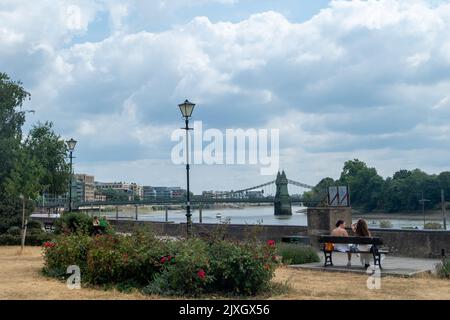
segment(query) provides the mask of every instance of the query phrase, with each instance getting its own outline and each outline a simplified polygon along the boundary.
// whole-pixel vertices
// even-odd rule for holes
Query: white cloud
[[[89,153],[90,159],[100,161],[116,150],[126,146],[123,159],[133,160],[154,155],[159,158],[166,152],[169,158],[171,128],[179,127],[176,104],[188,98],[197,103],[195,115],[210,127],[260,127],[264,125],[281,129],[282,156],[286,169],[310,176],[307,182],[311,183],[323,173],[340,169],[338,163],[353,157],[368,159],[373,155],[382,172],[387,172],[398,164],[415,162],[433,169],[449,169],[447,165],[437,161],[428,150],[440,150],[448,146],[450,127],[449,93],[450,89],[450,4],[430,5],[423,1],[406,2],[393,0],[369,1],[332,1],[329,7],[304,23],[294,23],[278,12],[271,11],[255,14],[240,22],[212,22],[206,17],[196,17],[189,22],[156,32],[145,31],[133,32],[129,25],[140,14],[148,18],[170,5],[171,9],[204,4],[208,1],[101,2],[63,1],[54,6],[43,2],[8,1],[0,3],[0,67],[13,72],[29,86],[38,110],[44,119],[53,119],[66,135],[77,134],[89,146],[85,152],[101,147],[101,151]],[[73,41],[77,36],[90,34],[90,25],[101,12],[109,12],[110,35],[99,41]],[[82,9],[81,27],[75,30],[67,24],[67,7],[74,4]],[[303,167],[311,169],[310,173],[302,171],[294,160],[299,158],[315,163]],[[210,1],[233,6],[238,1]]]

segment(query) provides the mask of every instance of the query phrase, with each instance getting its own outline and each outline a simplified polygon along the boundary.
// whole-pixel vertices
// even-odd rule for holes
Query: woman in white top
[[[362,219],[359,219],[356,224],[352,225],[352,228],[356,235],[356,236],[363,237],[371,237],[371,234],[368,228],[366,221]],[[363,266],[367,269],[370,265],[370,263],[372,255],[369,253],[361,253],[360,256],[361,262]],[[370,251],[370,250],[372,246],[370,245],[358,245],[358,249],[362,251]]]

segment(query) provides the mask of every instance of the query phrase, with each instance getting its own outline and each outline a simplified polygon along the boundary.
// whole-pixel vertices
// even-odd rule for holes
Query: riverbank
[[[424,214],[421,212],[414,211],[410,212],[391,213],[385,212],[379,212],[363,213],[353,209],[352,214],[352,218],[376,219],[383,219],[390,220],[388,219],[405,220],[423,220]],[[425,211],[425,216],[426,220],[442,222],[443,219],[442,212],[438,210],[431,211]],[[447,212],[446,217],[447,222],[449,222],[450,215]]]

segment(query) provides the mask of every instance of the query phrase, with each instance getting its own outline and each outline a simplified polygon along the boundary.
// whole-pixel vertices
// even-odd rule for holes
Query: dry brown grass
[[[287,268],[279,268],[276,273],[275,282],[288,284],[290,288],[287,293],[272,297],[272,299],[446,299],[450,300],[450,281],[438,279],[431,276],[425,276],[418,278],[398,278],[390,277],[382,278],[381,290],[369,290],[366,286],[366,276],[353,274],[339,273],[330,273],[317,271],[295,270]],[[32,247],[27,247],[21,256],[19,247],[0,247],[0,299],[44,299],[48,300],[59,299],[157,299],[161,297],[143,295],[137,292],[127,294],[112,290],[105,291],[92,288],[83,288],[79,290],[69,290],[63,282],[45,277],[40,273],[43,263],[40,248]]]
[[[371,290],[367,288],[367,276],[356,274],[302,270],[298,270],[289,268],[279,268],[276,273],[275,280],[288,284],[290,288],[289,293],[274,297],[274,299],[342,299],[385,300],[404,299],[408,300],[423,299],[441,299],[450,300],[450,281],[437,278],[431,275],[424,275],[412,278],[386,277],[381,277],[381,288]]]

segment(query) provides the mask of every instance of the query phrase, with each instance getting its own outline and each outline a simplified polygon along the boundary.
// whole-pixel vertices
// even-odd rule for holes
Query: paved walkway
[[[425,273],[433,273],[436,269],[436,265],[441,261],[434,259],[424,259],[416,258],[396,257],[387,255],[381,263],[382,267],[381,274],[383,276],[393,276],[410,277]],[[353,254],[352,259],[352,267],[347,267],[347,253],[333,253],[333,266],[324,267],[324,260],[323,253],[319,251],[319,255],[321,258],[321,262],[317,263],[311,263],[299,265],[291,265],[290,268],[297,268],[313,270],[318,270],[330,272],[338,272],[365,273],[367,272],[361,265],[359,257]]]

